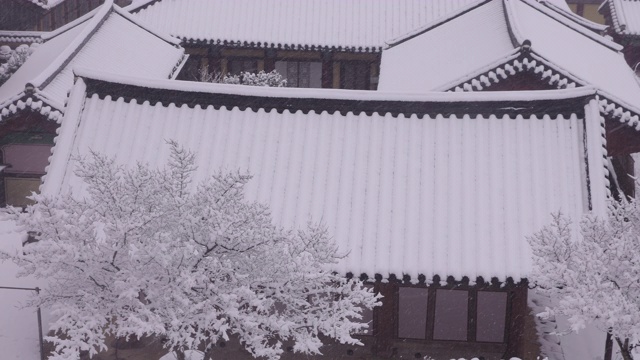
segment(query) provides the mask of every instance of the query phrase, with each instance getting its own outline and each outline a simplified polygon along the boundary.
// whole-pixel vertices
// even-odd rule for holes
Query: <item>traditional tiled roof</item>
[[[640,36],[640,2],[633,0],[607,0],[602,3],[600,10],[601,12],[608,13],[612,23],[614,31],[618,34],[625,36],[629,36],[633,37]]]
[[[305,226],[308,220],[323,221],[346,257],[336,266],[336,271],[355,274],[408,275],[416,282],[420,275],[462,278],[524,278],[529,274],[530,254],[525,237],[549,220],[553,210],[575,215],[603,203],[605,178],[602,153],[599,115],[584,123],[585,102],[597,95],[593,88],[531,92],[437,93],[414,95],[323,89],[286,89],[165,81],[146,81],[98,74],[90,77],[83,72],[73,89],[42,191],[48,193],[71,190],[83,191],[73,172],[75,156],[97,150],[128,166],[140,161],[156,166],[164,163],[169,153],[165,141],[172,138],[196,153],[198,169],[195,176],[199,182],[220,169],[250,171],[254,176],[247,189],[247,198],[269,204],[276,223],[286,226]],[[583,174],[585,161],[589,161],[590,186],[601,187],[600,192],[589,189]],[[545,102],[535,116],[524,108],[536,102]],[[585,160],[584,133],[593,149]],[[317,105],[316,109],[304,108],[305,100]],[[340,106],[361,110],[340,112]],[[416,116],[415,107],[426,109]]]
[[[43,35],[47,33],[43,32],[33,31],[6,31],[0,30],[0,43],[14,43],[17,45],[23,44],[42,43],[43,41]]]
[[[40,45],[20,68],[0,87],[0,119],[12,113],[18,102],[37,104],[44,100],[45,105],[58,112],[63,111],[65,100],[74,80],[72,69],[77,66],[113,71],[121,74],[163,78],[170,78],[183,60],[184,51],[178,44],[178,40],[151,32],[131,18],[130,14],[113,5],[112,1],[107,1],[102,7],[64,27],[47,35],[44,43]]]
[[[330,48],[352,51],[375,52],[380,51],[386,41],[441,18],[455,11],[482,0],[271,0],[162,0],[134,2],[129,8],[143,22],[188,42],[197,42],[266,48],[297,49],[323,49]]]
[[[519,72],[531,72],[554,87],[595,86],[607,95],[608,100],[618,106],[621,112],[630,112],[629,116],[640,115],[640,84],[627,64],[621,51],[622,47],[552,8],[531,0],[494,0],[479,6],[454,18],[421,30],[395,41],[383,52],[379,88],[383,91],[399,91],[420,92],[438,90],[476,91],[487,88]],[[416,69],[437,69],[437,71],[421,71]],[[434,49],[427,52],[423,49]]]

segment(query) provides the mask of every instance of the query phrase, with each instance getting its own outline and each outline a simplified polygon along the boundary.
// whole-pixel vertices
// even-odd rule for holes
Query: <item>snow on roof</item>
[[[640,98],[640,85],[621,53],[622,47],[595,33],[570,17],[564,16],[554,9],[530,0],[493,0],[456,17],[391,44],[382,54],[379,90],[417,92],[452,89],[472,80],[478,85],[464,90],[476,90],[507,77],[506,72],[533,71],[543,79],[559,87],[592,85],[609,94],[611,100],[639,114],[637,105]],[[483,77],[484,85],[478,78]],[[507,71],[503,68],[507,63]]]
[[[4,100],[22,92],[25,90],[25,85],[38,75],[48,70],[51,66],[52,60],[59,56],[60,54],[87,26],[86,21],[38,46],[23,65],[0,87],[0,103],[4,103]],[[60,102],[53,105],[61,111],[64,103]]]
[[[247,198],[268,204],[277,223],[286,226],[305,226],[308,220],[323,221],[339,246],[347,255],[335,268],[342,273],[396,275],[408,274],[417,282],[418,275],[468,277],[474,280],[476,276],[520,279],[528,275],[530,263],[528,246],[524,238],[550,219],[550,213],[561,209],[570,214],[581,214],[588,206],[581,164],[584,160],[582,121],[575,116],[516,116],[518,110],[512,109],[514,116],[464,115],[485,101],[513,94],[442,93],[421,95],[423,101],[452,101],[459,113],[445,117],[435,113],[422,116],[383,113],[283,110],[229,106],[190,106],[158,101],[153,96],[158,90],[152,87],[132,99],[126,91],[128,85],[118,81],[99,94],[90,87],[94,80],[80,78],[74,87],[42,190],[50,194],[71,190],[82,191],[82,187],[72,173],[76,156],[87,155],[90,150],[104,153],[127,165],[144,162],[157,167],[166,161],[168,154],[166,140],[173,139],[195,152],[198,164],[196,180],[202,180],[220,169],[248,171],[255,176],[247,188]],[[207,99],[229,95],[226,91],[235,85],[219,86],[208,84],[209,92],[220,92],[207,97],[202,96],[204,84],[195,84],[191,91],[187,82],[165,81],[163,86],[176,97]],[[561,103],[585,94],[584,89],[534,92]],[[402,105],[408,114],[417,106],[416,97]],[[494,105],[496,113],[503,113],[508,101]],[[583,112],[582,98],[574,110]],[[355,93],[356,104],[364,94]],[[368,92],[374,99],[382,93]],[[131,86],[146,85],[146,81]]]
[[[611,43],[603,37],[594,38],[594,33],[581,31],[578,26],[570,27],[545,14],[544,9],[536,4],[528,1],[519,1],[507,0],[513,7],[513,14],[515,18],[511,20],[513,25],[517,27],[522,36],[531,41],[533,51],[553,64],[557,69],[574,75],[586,84],[592,85],[607,92],[622,102],[636,107],[640,100],[640,85],[633,71],[628,65],[621,51],[621,47]]]
[[[135,12],[136,17],[149,25],[187,41],[246,46],[293,49],[322,48],[375,52],[380,50],[386,41],[441,18],[457,9],[482,0],[275,0],[164,0],[137,2],[127,8]]]
[[[0,30],[0,43],[14,43],[17,45],[23,44],[42,43],[43,41],[42,35],[46,33],[42,32],[36,31],[12,31]]]
[[[606,0],[601,6],[601,10],[609,11],[612,24],[615,32],[622,35],[636,36],[640,36],[640,2],[628,0]]]
[[[424,29],[422,33],[404,40],[383,51],[382,56],[378,90],[389,91],[421,92],[435,90],[465,74],[472,73],[480,67],[514,52],[513,46],[501,1],[492,1],[431,29]]]
[[[77,66],[117,72],[125,76],[132,75],[146,77],[169,78],[184,58],[184,50],[178,44],[178,40],[167,36],[157,35],[138,23],[126,12],[113,5],[113,1],[107,1],[104,5],[89,15],[71,25],[55,31],[44,44],[40,45],[28,59],[0,88],[0,108],[7,106],[11,99],[19,98],[27,92],[33,92],[39,100],[43,100],[50,106],[62,112],[67,94],[73,83],[74,76],[72,70]]]

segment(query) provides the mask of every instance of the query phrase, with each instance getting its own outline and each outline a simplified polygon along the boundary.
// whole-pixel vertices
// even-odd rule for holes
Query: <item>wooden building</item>
[[[615,41],[621,44],[625,47],[624,52],[627,61],[632,68],[638,73],[638,64],[640,64],[640,7],[637,1],[619,0],[608,0],[603,2],[599,10],[605,18],[605,22],[609,27],[609,32]]]
[[[2,170],[0,174],[0,205],[24,206],[30,202],[25,198],[40,187],[40,178],[44,174],[56,133],[64,111],[67,94],[74,81],[73,67],[106,69],[123,74],[137,74],[151,77],[170,78],[176,74],[184,59],[184,51],[175,39],[155,35],[137,22],[127,13],[112,4],[107,4],[55,31],[35,34],[31,33],[0,32],[0,38],[17,42],[31,38],[38,45],[25,63],[0,88],[0,149]],[[122,35],[127,37],[136,42],[121,42]]]
[[[601,24],[605,24],[605,19],[603,15],[599,12],[599,8],[603,1],[604,0],[567,0],[567,3],[571,10],[577,14],[591,21]]]
[[[375,90],[378,82],[380,53],[387,40],[392,39],[468,5],[475,0],[400,0],[396,1],[376,0],[365,1],[285,0],[239,1],[233,2],[222,0],[164,1],[141,1],[127,8],[141,21],[181,39],[190,58],[180,78],[188,80],[197,80],[199,70],[206,67],[209,72],[236,73],[241,71],[278,70],[293,87],[333,88]]]
[[[551,212],[559,207],[575,215],[604,204],[606,175],[602,146],[602,121],[594,88],[532,92],[393,94],[381,92],[259,88],[140,79],[83,71],[72,92],[42,191],[53,194],[78,187],[73,173],[74,159],[92,149],[106,154],[128,166],[140,161],[159,166],[167,159],[168,148],[163,145],[166,139],[174,139],[196,153],[198,169],[194,176],[199,180],[220,169],[248,169],[254,176],[247,189],[247,198],[269,204],[275,223],[293,227],[304,226],[309,219],[324,220],[340,249],[348,255],[335,266],[338,272],[368,280],[375,290],[385,295],[381,306],[371,314],[372,332],[361,335],[365,347],[328,346],[322,350],[329,358],[428,355],[437,359],[480,356],[490,359],[524,355],[531,339],[523,334],[528,316],[526,275],[530,261],[525,236],[549,220]],[[249,356],[232,342],[220,348],[220,357]]]
[[[3,10],[0,14],[0,30],[25,31],[51,31],[59,28],[76,19],[81,17],[104,3],[106,0],[0,0],[0,8]],[[130,4],[132,0],[116,0],[116,3],[121,6],[125,6]]]

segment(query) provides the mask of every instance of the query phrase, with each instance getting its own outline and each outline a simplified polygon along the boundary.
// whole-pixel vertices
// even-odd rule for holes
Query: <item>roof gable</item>
[[[638,1],[624,0],[607,0],[600,6],[600,11],[609,17],[614,31],[618,34],[623,36],[634,37],[640,36],[640,4]]]
[[[636,114],[640,114],[636,105],[640,99],[640,85],[624,59],[620,46],[551,9],[531,0],[493,0],[403,43],[394,44],[383,53],[379,89],[387,91],[408,91],[415,92],[435,90],[482,90],[517,73],[524,71],[533,72],[543,80],[559,88],[590,85],[598,87],[612,101]],[[462,39],[452,45],[442,40],[444,32]],[[479,16],[483,13],[492,14],[490,27],[481,21],[489,15]],[[464,34],[472,27],[473,35]],[[402,63],[403,59],[409,59],[410,64]],[[433,71],[418,71],[422,67]],[[469,50],[466,55],[462,49]]]
[[[489,1],[432,28],[428,28],[417,34],[395,42],[383,51],[378,89],[384,91],[420,92],[436,90],[469,73],[475,72],[482,65],[492,63],[501,56],[506,57],[515,51],[507,24],[504,20],[504,8],[501,1]]]
[[[72,69],[77,66],[117,72],[122,74],[164,78],[169,78],[183,59],[184,51],[178,44],[177,40],[165,36],[157,35],[138,23],[127,13],[114,6],[112,1],[107,1],[104,5],[85,17],[49,34],[47,41],[39,46],[27,60],[0,89],[0,109],[26,96],[33,96],[59,111],[63,110],[67,94],[73,83],[74,76]]]

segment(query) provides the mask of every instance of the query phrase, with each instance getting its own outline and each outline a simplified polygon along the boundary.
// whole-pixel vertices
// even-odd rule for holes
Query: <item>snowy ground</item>
[[[9,360],[22,359],[29,360],[40,359],[37,318],[35,309],[24,308],[24,304],[31,295],[30,291],[0,289],[0,358]],[[0,262],[0,287],[20,287],[33,288],[39,285],[34,279],[24,278],[16,278],[17,268],[12,262]],[[12,222],[0,221],[0,251],[19,251],[24,235],[17,232]],[[43,310],[43,325],[46,329],[48,322],[47,312]]]

